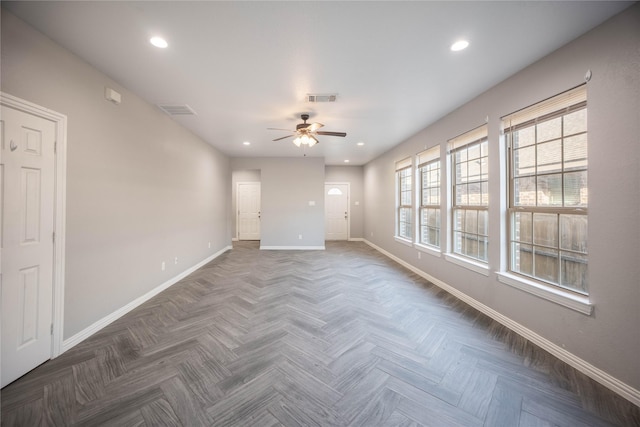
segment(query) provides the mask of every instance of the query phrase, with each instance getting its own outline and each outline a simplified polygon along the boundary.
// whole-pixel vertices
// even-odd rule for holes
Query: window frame
[[[507,274],[523,279],[523,283],[534,283],[574,295],[582,301],[589,296],[588,287],[588,249],[581,251],[564,248],[561,240],[562,216],[570,215],[584,217],[586,233],[584,240],[586,249],[588,240],[588,195],[586,205],[565,206],[565,176],[569,173],[583,173],[588,176],[588,148],[585,159],[586,166],[567,170],[565,164],[564,139],[585,135],[586,139],[585,143],[588,147],[588,110],[585,85],[582,85],[544,100],[502,118],[503,133],[506,145],[507,165],[507,176],[506,243],[507,261],[506,268]],[[535,155],[533,174],[516,175],[516,151],[523,147],[515,148],[513,141],[515,132],[534,127],[534,142],[525,148],[533,147]],[[583,290],[563,284],[563,253],[584,258],[586,277]],[[538,177],[560,175],[561,206],[538,206]],[[560,140],[560,170],[538,173],[538,145]],[[557,263],[556,282],[535,275],[535,247],[557,252]],[[555,246],[545,245],[536,242],[534,227],[534,215],[556,215]],[[535,205],[523,205],[516,202],[515,180],[522,176],[533,179],[535,183]],[[547,122],[561,117],[560,137],[539,142],[537,134],[537,125]],[[564,135],[564,117],[581,110],[585,110],[585,131]],[[517,244],[531,246],[531,273],[516,270],[514,248]],[[517,214],[531,214],[530,243],[517,238],[514,222]],[[525,120],[521,120],[516,125],[506,123],[509,118],[517,114],[526,115],[529,110],[533,110]],[[575,102],[571,97],[572,92],[582,93],[584,98]],[[568,98],[567,105],[561,105],[559,101],[563,96]],[[543,113],[536,116],[536,111]],[[588,177],[586,188],[588,193]]]
[[[413,194],[413,163],[411,157],[409,157],[400,161],[396,162],[396,169],[395,173],[396,179],[396,210],[395,233],[395,239],[410,243],[413,241]],[[410,204],[403,204],[403,193],[409,192],[408,200]],[[407,190],[402,188],[403,180],[408,178],[409,189]],[[402,221],[402,210],[408,213],[409,221]],[[403,235],[405,230],[408,235]],[[402,176],[404,172],[406,175]]]
[[[417,231],[416,243],[440,252],[442,245],[442,229],[441,208],[443,197],[441,189],[442,181],[442,164],[440,156],[441,147],[438,145],[424,151],[417,155],[417,162],[418,164],[416,169],[417,177],[416,181],[418,185],[417,192],[418,193],[416,223]],[[432,170],[425,169],[437,163],[437,185],[428,185],[426,191],[437,189],[438,197],[438,203],[423,203],[425,188],[424,176],[429,174]],[[437,218],[437,226],[433,227],[423,223],[423,212],[426,210],[435,210]],[[435,230],[437,237],[437,243],[423,240],[423,227]]]
[[[486,124],[462,134],[450,140],[448,151],[450,158],[450,163],[451,213],[450,217],[451,225],[450,229],[451,243],[450,248],[451,254],[464,260],[478,265],[483,270],[488,267],[489,259],[489,194],[488,190],[489,184],[489,158],[488,129]],[[474,146],[478,147],[479,154],[477,158],[480,162],[480,179],[472,181],[458,182],[457,178],[457,165],[464,163],[468,166],[469,159],[457,163],[457,154]],[[457,186],[475,184],[480,185],[480,203],[474,204],[457,202],[458,197]],[[457,212],[462,212],[466,222],[467,212],[476,212],[476,233],[467,232],[464,226],[458,229],[456,218]],[[457,246],[458,234],[462,240],[467,236],[472,236],[478,243],[476,249],[477,256],[472,256],[466,251],[462,250],[463,245]],[[485,234],[481,234],[478,226],[479,222],[480,212],[485,212]],[[480,245],[481,237],[484,241],[484,258],[480,258]],[[487,200],[484,204],[482,186],[486,182]],[[482,145],[486,143],[486,153],[483,153]],[[482,179],[483,175],[482,171],[486,169],[486,179]],[[487,163],[482,165],[483,158]]]

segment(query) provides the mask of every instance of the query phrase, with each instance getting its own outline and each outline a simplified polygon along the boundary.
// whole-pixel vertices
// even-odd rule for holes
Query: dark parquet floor
[[[8,426],[283,426],[623,426],[640,425],[640,409],[504,327],[360,242],[328,242],[326,251],[259,251],[257,242],[239,242],[234,248],[54,360],[48,361],[1,391],[2,424]]]

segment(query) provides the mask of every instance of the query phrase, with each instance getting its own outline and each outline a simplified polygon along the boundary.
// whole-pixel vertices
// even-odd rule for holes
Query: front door
[[[238,220],[238,240],[260,240],[260,219],[261,215],[260,208],[260,182],[253,182],[251,183],[239,183],[237,192]]]
[[[327,183],[325,186],[325,240],[348,240],[349,203],[348,199],[349,188],[349,184],[335,184]]]
[[[1,148],[0,175],[3,201],[0,240],[2,247],[2,292],[1,386],[4,386],[51,358],[52,346],[51,332],[53,296],[54,166],[55,157],[54,150],[56,126],[54,122],[2,105],[0,120],[0,144]]]

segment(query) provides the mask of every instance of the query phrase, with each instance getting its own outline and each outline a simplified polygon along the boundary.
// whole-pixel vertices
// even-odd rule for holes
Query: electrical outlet
[[[177,266],[178,262],[178,257],[175,257],[174,260],[174,264],[176,264]]]
[[[418,257],[418,259],[421,259],[421,252],[418,251],[417,253]]]
[[[164,261],[162,261],[161,266],[161,271],[165,271],[165,268],[166,266]]]
[[[303,236],[302,238],[302,234],[299,234],[298,239],[301,240],[302,240]]]
[[[374,235],[374,233],[372,232],[370,232],[370,237],[373,237]]]
[[[208,247],[210,250],[211,246],[211,242],[208,242]]]

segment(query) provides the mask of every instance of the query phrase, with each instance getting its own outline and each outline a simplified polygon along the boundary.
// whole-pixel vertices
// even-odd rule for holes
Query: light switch
[[[359,201],[355,201],[355,206],[359,206]]]
[[[315,206],[315,201],[310,201],[308,202],[309,206]]]

